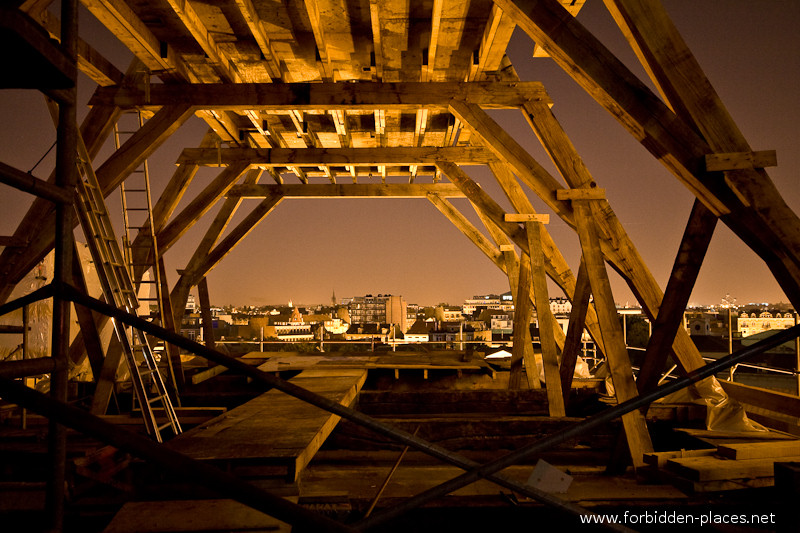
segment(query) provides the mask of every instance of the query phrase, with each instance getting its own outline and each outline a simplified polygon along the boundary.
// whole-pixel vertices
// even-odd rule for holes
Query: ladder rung
[[[126,208],[126,211],[148,211],[148,208],[132,208],[128,207],[130,208]]]
[[[171,420],[157,427],[157,431],[162,431],[162,430],[172,426],[172,422]],[[168,418],[172,418],[170,417],[168,416]]]
[[[162,401],[163,403],[163,396],[161,395],[157,395],[147,400],[147,403],[151,405],[157,401]]]
[[[147,192],[147,189],[135,189],[127,188],[126,186],[125,190],[126,194],[128,192]]]

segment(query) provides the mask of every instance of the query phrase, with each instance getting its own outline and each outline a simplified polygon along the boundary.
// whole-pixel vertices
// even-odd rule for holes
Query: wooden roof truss
[[[173,308],[182,309],[187,293],[286,197],[380,196],[425,197],[508,275],[512,289],[540,303],[546,274],[587,314],[576,319],[566,336],[555,326],[544,358],[553,415],[563,415],[562,377],[568,390],[570,357],[574,358],[574,332],[587,328],[608,358],[620,402],[639,394],[615,317],[606,270],[606,262],[625,278],[645,310],[665,332],[677,362],[688,372],[704,363],[674,315],[693,284],[699,263],[677,262],[672,277],[688,274],[692,279],[670,286],[666,298],[556,118],[546,88],[534,81],[520,81],[505,53],[514,28],[519,27],[536,42],[536,56],[550,56],[697,197],[696,211],[683,243],[700,262],[717,218],[725,223],[765,261],[797,309],[800,304],[800,221],[782,200],[763,167],[774,163],[774,153],[752,151],[657,0],[609,0],[605,2],[661,94],[655,94],[575,19],[583,0],[220,0],[81,0],[82,4],[130,50],[135,61],[124,73],[83,40],[77,41],[78,67],[98,84],[80,133],[91,157],[96,157],[114,122],[127,110],[144,110],[150,117],[145,126],[95,169],[105,194],[109,194],[193,114],[208,122],[209,132],[200,147],[187,147],[179,157],[177,169],[155,207],[154,223],[160,249],[165,252],[219,201],[223,205],[172,291]],[[25,248],[6,247],[0,255],[0,301],[7,299],[13,286],[53,247],[53,208],[38,199],[11,240],[29,243]],[[580,273],[575,277],[521,186],[531,189],[550,210],[578,232],[583,255]],[[524,115],[558,169],[558,177],[549,173],[485,111],[498,108],[517,109]],[[511,201],[514,212],[507,213],[462,170],[463,165],[488,165]],[[643,417],[636,410],[622,418],[635,466],[652,447]],[[219,175],[178,214],[177,204],[200,166],[221,166]],[[58,22],[42,2],[30,0],[20,7],[50,35],[59,38]],[[486,226],[488,238],[446,199],[453,196],[468,197]],[[264,199],[231,232],[223,233],[244,197]],[[522,349],[513,358],[536,364]],[[658,312],[669,301],[669,317]]]

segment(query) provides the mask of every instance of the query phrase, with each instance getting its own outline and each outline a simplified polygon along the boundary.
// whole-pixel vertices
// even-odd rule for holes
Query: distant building
[[[194,295],[190,294],[187,299],[186,305],[185,309],[186,309],[188,313],[195,313],[197,310],[196,300]]]
[[[405,339],[407,343],[427,343],[430,339],[429,331],[433,327],[433,323],[418,319],[412,325],[405,333]]]
[[[493,310],[500,310],[502,303],[500,296],[495,294],[490,294],[488,295],[477,295],[470,299],[465,300],[462,306],[462,313],[466,316],[473,316],[476,312],[484,309]]]
[[[793,313],[789,312],[785,313],[764,311],[763,312],[750,314],[746,313],[742,313],[738,318],[738,329],[742,337],[748,337],[765,331],[787,329],[795,324]]]
[[[387,324],[395,324],[399,325],[402,331],[406,331],[408,322],[407,315],[407,302],[400,296],[379,294],[375,296],[368,294],[369,295],[353,297],[348,306],[348,311],[352,324],[368,324],[372,323]]]
[[[555,315],[570,315],[572,308],[572,304],[570,300],[564,297],[558,297],[554,298],[550,298],[550,306],[551,312]]]

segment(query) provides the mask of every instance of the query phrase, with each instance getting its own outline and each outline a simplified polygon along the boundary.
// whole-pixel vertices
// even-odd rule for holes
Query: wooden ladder
[[[113,229],[99,184],[86,154],[82,152],[79,162],[86,177],[80,181],[77,187],[79,198],[76,204],[76,210],[95,264],[105,299],[108,303],[138,317],[139,304],[129,271]],[[161,431],[168,429],[177,436],[182,431],[171,400],[168,394],[159,370],[158,364],[144,331],[127,327],[116,319],[112,321],[130,372],[135,400],[140,403],[147,432],[159,442],[163,442]],[[168,422],[158,425],[153,409],[160,402]]]

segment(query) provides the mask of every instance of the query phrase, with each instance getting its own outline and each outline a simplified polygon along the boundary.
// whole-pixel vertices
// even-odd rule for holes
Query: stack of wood
[[[643,474],[657,481],[670,483],[686,493],[713,492],[751,488],[769,487],[774,485],[774,466],[776,462],[800,462],[800,440],[787,440],[756,442],[745,442],[720,445],[716,448],[697,450],[686,450],[649,453],[644,455],[645,468],[641,469]]]

